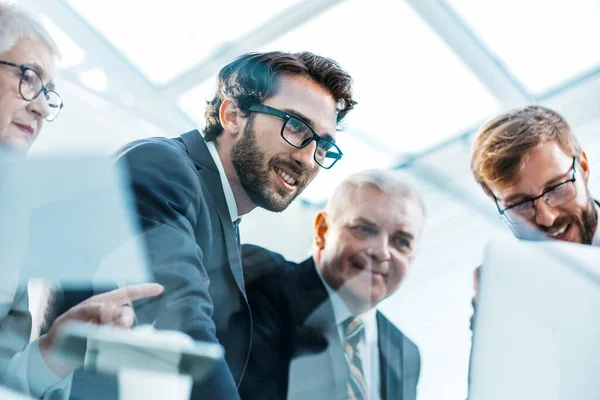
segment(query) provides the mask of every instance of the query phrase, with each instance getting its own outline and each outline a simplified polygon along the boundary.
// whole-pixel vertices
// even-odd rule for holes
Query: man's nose
[[[303,169],[308,170],[312,170],[315,166],[314,155],[316,148],[317,144],[318,143],[314,140],[305,147],[296,150],[292,153],[291,158]]]
[[[369,254],[378,262],[383,262],[389,260],[391,257],[389,245],[387,238],[382,238],[378,243],[374,243],[369,249],[368,255]]]
[[[536,224],[547,227],[551,227],[559,216],[559,212],[549,205],[546,202],[542,197],[536,201],[536,209],[535,207],[536,214],[535,218]]]

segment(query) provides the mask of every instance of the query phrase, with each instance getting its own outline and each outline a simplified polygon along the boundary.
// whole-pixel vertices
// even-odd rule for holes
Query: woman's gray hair
[[[17,41],[24,38],[29,39],[38,40],[45,44],[49,51],[52,57],[55,61],[60,59],[60,52],[57,45],[39,19],[19,5],[10,1],[0,0],[0,54],[3,54],[11,49]]]
[[[326,209],[329,213],[333,213],[339,204],[348,198],[355,190],[365,186],[375,187],[385,194],[396,194],[406,198],[410,198],[416,201],[420,207],[424,217],[426,214],[426,209],[424,201],[414,181],[407,176],[395,170],[373,169],[369,169],[351,175],[344,179],[337,187],[327,203]]]

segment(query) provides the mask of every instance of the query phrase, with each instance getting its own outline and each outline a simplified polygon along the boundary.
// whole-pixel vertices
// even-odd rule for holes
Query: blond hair
[[[550,141],[556,141],[562,150],[570,156],[578,156],[581,152],[581,147],[566,121],[559,113],[548,108],[536,105],[531,105],[526,107],[509,111],[494,118],[483,125],[479,130],[476,137],[471,162],[471,169],[475,179],[490,197],[494,197],[488,184],[497,184],[501,185],[513,183],[525,157],[532,149],[543,143]]]

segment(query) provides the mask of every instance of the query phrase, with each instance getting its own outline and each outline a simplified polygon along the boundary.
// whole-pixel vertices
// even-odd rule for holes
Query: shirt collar
[[[207,141],[206,144],[207,147],[219,172],[221,182],[231,219],[234,222],[239,219],[238,211],[237,206],[233,192],[230,184],[223,167],[218,151],[214,142],[212,141]]]
[[[328,298],[332,305],[336,326],[340,325],[350,317],[354,315],[349,309],[339,294],[332,288],[328,284],[323,277],[318,267],[315,262],[315,268],[319,277],[326,289],[328,294]],[[376,324],[376,315],[377,311],[376,307],[374,307],[359,315],[358,315],[362,320],[363,324],[367,325]]]
[[[600,224],[597,222],[595,233],[592,242],[592,246],[599,246],[600,248]],[[595,208],[597,213],[597,217],[600,218],[600,208],[597,203],[594,202]]]

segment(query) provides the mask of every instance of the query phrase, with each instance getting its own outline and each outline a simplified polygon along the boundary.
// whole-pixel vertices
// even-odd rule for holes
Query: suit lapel
[[[394,341],[392,337],[393,327],[389,321],[378,311],[376,316],[377,320],[378,334],[378,341],[380,357],[381,395],[381,399],[395,399],[402,400],[408,398],[404,395],[402,375],[403,347],[401,342]]]
[[[194,130],[181,135],[181,138],[186,147],[188,154],[197,166],[198,172],[210,193],[215,207],[224,233],[227,255],[231,271],[238,287],[246,299],[246,294],[240,252],[233,224],[222,187],[222,183],[218,169],[199,131]]]
[[[417,388],[420,375],[420,367],[421,367],[419,350],[415,344],[413,343],[405,336],[398,331],[399,336],[401,336],[402,360],[402,373],[401,378],[402,382],[403,400],[416,400],[417,396]]]

